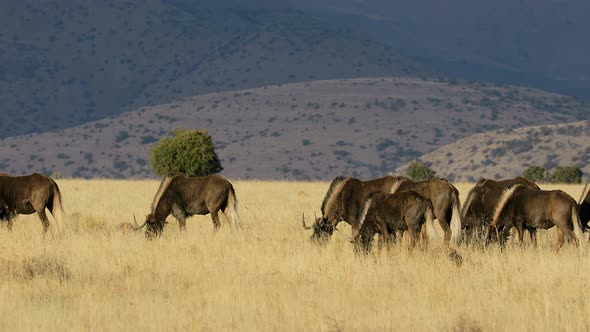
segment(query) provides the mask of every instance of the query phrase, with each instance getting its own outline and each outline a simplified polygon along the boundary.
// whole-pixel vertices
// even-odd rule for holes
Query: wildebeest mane
[[[378,194],[382,194],[383,193],[378,191],[374,191],[370,193],[369,193],[366,197],[361,205],[361,208],[359,213],[358,220],[359,224],[357,229],[361,229],[364,222],[369,209],[371,206],[374,197]]]
[[[341,183],[351,178],[349,177],[341,176],[337,176],[332,182],[322,202],[321,209],[322,214],[325,215],[325,210],[328,205],[328,203],[334,194],[334,193]]]
[[[170,184],[174,176],[167,176],[163,178],[161,182],[158,190],[151,205],[151,210],[152,214],[154,212],[159,201]]]
[[[501,196],[500,197],[496,206],[494,210],[492,221],[492,226],[496,226],[499,217],[501,213],[508,201],[510,199],[517,189],[525,187],[521,185],[516,185],[508,189],[505,189]]]
[[[399,177],[401,178],[396,179],[393,183],[389,193],[392,194],[396,192],[400,188],[401,184],[407,180],[407,178],[403,177]]]
[[[475,195],[481,190],[481,187],[479,181],[478,184],[471,189],[470,190],[464,203],[463,207],[461,211],[462,217],[465,221],[467,214]]]

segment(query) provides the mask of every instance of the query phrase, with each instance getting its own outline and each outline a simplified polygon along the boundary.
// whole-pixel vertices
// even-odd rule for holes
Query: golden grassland
[[[439,240],[432,243],[428,251],[407,251],[404,245],[365,256],[355,254],[347,239],[350,229],[343,223],[328,245],[322,248],[311,245],[308,234],[300,225],[301,213],[305,211],[311,219],[319,207],[329,183],[240,181],[233,183],[240,203],[239,210],[244,230],[236,232],[222,219],[222,230],[214,232],[209,216],[197,216],[188,220],[186,232],[180,233],[173,217],[161,238],[149,242],[140,234],[125,235],[116,228],[117,223],[131,222],[133,213],[142,221],[158,186],[159,181],[57,180],[64,196],[68,228],[63,236],[42,235],[42,227],[36,216],[19,216],[12,232],[0,228],[0,331],[39,330],[320,330],[478,331],[521,331],[590,330],[590,252],[587,246],[579,251],[569,242],[556,254],[553,249],[556,231],[541,231],[539,248],[515,246],[512,242],[504,251],[494,247],[484,250],[462,247],[457,248],[464,261],[459,267],[444,254]],[[578,200],[582,186],[558,186]],[[457,184],[464,200],[470,184]]]

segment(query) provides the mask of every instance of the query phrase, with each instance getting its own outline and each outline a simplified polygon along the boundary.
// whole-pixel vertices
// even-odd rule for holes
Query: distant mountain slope
[[[590,62],[587,55],[590,51],[590,45],[587,41],[590,30],[590,21],[587,16],[590,11],[590,2],[586,0],[557,1],[553,0],[506,0],[484,1],[462,0],[443,1],[437,0],[416,0],[412,1],[398,0],[293,0],[292,3],[326,21],[336,25],[350,27],[353,31],[365,34],[377,41],[401,47],[413,58],[451,76],[487,81],[493,81],[516,85],[525,85],[584,97],[590,100]]]
[[[179,127],[209,130],[214,140],[224,168],[223,174],[234,178],[295,179],[329,179],[342,174],[367,178],[378,176],[394,170],[405,163],[457,140],[488,130],[575,121],[585,118],[590,107],[573,98],[525,88],[454,82],[430,81],[406,78],[384,78],[317,81],[231,92],[216,93],[180,99],[172,103],[143,108],[118,116],[53,133],[13,137],[0,140],[0,170],[18,175],[35,171],[81,177],[153,177],[149,167],[150,146]]]
[[[349,29],[331,27],[300,12],[281,6],[262,6],[258,8],[218,6],[214,0],[190,7],[181,1],[136,0],[124,1],[111,0],[99,1],[35,1],[5,0],[0,3],[0,118],[0,137],[65,128],[144,106],[164,103],[180,98],[214,91],[233,90],[306,80],[423,73],[413,62],[401,56],[399,52],[351,33]]]
[[[451,178],[455,181],[474,181],[481,177],[496,179],[520,176],[527,167],[533,165],[539,165],[550,171],[556,166],[576,166],[582,169],[587,180],[590,174],[590,121],[581,121],[570,123],[538,126],[504,130],[496,130],[468,137],[424,155],[419,159],[429,164],[440,176]],[[396,171],[401,173],[405,172],[407,164]]]

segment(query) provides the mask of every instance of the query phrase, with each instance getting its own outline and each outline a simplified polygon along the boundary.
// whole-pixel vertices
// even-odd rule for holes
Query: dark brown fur
[[[42,223],[44,232],[47,231],[50,223],[45,211],[46,207],[50,212],[56,221],[58,229],[60,228],[61,219],[64,215],[61,194],[58,186],[54,180],[47,176],[35,173],[35,174],[24,176],[16,176],[0,175],[0,219],[7,221],[8,228],[12,230],[12,223],[15,216],[19,214],[31,214],[36,212]]]
[[[480,179],[476,184],[469,192],[463,206],[462,213],[463,227],[466,241],[473,241],[478,242],[483,239],[484,233],[486,228],[490,223],[493,216],[494,209],[496,206],[500,197],[506,189],[510,188],[515,185],[522,185],[529,188],[540,189],[534,182],[522,177],[497,181],[489,179]]]
[[[305,226],[305,222],[303,219],[303,224],[305,228],[313,228],[314,232],[311,238],[315,241],[324,242],[331,236],[337,225],[340,221],[344,221],[351,225],[352,229],[357,229],[359,210],[366,196],[370,193],[375,191],[389,193],[396,180],[395,176],[386,176],[381,178],[365,181],[349,177],[338,177],[332,181],[331,185],[322,202],[322,216],[316,219],[313,225],[310,227]]]
[[[361,209],[357,231],[353,233],[353,241],[359,245],[366,251],[370,250],[371,241],[375,234],[380,234],[383,238],[383,243],[388,244],[391,234],[398,233],[399,240],[406,230],[410,236],[410,249],[414,247],[419,238],[419,234],[422,234],[423,244],[425,248],[428,241],[425,228],[425,223],[428,222],[432,225],[433,219],[433,207],[430,199],[414,191],[406,191],[392,194],[387,194],[379,192],[374,192],[368,195]]]
[[[588,184],[584,187],[583,197],[581,197],[579,202],[578,203],[579,207],[579,211],[581,223],[585,230],[588,230],[589,226],[590,218],[590,190],[586,191]]]
[[[426,181],[416,182],[407,178],[402,178],[403,180],[396,192],[403,192],[412,190],[417,192],[430,199],[434,208],[434,214],[444,232],[444,240],[447,244],[453,236],[453,242],[458,242],[461,237],[461,224],[459,193],[457,189],[445,179],[435,178]],[[451,230],[451,225],[455,229]]]
[[[203,177],[187,177],[183,175],[176,175],[169,178],[165,178],[162,182],[152,205],[152,211],[146,218],[146,222],[141,227],[146,226],[146,236],[150,237],[160,234],[163,230],[167,217],[171,214],[177,219],[181,230],[186,230],[186,218],[193,215],[203,215],[210,214],[215,230],[221,226],[218,214],[220,210],[228,217],[232,226],[240,228],[237,212],[237,201],[234,189],[231,183],[223,177],[216,175],[211,175]]]
[[[506,191],[500,199],[494,213],[492,223],[487,232],[487,238],[494,227],[498,233],[508,232],[511,227],[515,227],[518,232],[519,241],[522,245],[524,229],[530,230],[534,246],[536,246],[536,229],[548,229],[554,226],[558,227],[558,240],[556,249],[559,250],[565,241],[564,235],[572,240],[577,245],[582,234],[582,228],[578,214],[578,208],[574,199],[561,190],[546,191],[517,185]],[[506,237],[499,235],[500,241]]]

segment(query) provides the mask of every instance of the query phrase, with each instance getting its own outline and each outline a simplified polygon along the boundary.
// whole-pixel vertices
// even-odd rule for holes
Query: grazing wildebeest
[[[372,192],[365,199],[361,208],[359,218],[359,225],[353,233],[352,238],[353,242],[360,246],[367,253],[370,249],[372,239],[378,232],[382,237],[385,244],[389,244],[389,235],[398,233],[397,238],[401,239],[405,231],[409,232],[410,238],[409,248],[412,249],[418,240],[418,235],[422,234],[423,247],[426,248],[428,241],[428,237],[426,233],[426,228],[431,229],[434,233],[433,220],[434,216],[432,203],[428,198],[414,191],[407,191],[391,194],[387,194],[380,192]]]
[[[171,214],[177,219],[181,230],[186,230],[186,218],[195,215],[203,215],[210,214],[215,230],[220,227],[218,212],[223,211],[233,227],[240,228],[239,217],[237,213],[237,200],[233,186],[228,180],[218,175],[211,175],[203,177],[189,177],[179,174],[163,179],[153,201],[150,214],[147,215],[144,224],[135,228],[142,228],[146,226],[146,237],[150,238],[161,233],[166,223],[166,218]]]
[[[536,247],[536,229],[549,229],[555,225],[558,229],[558,240],[556,250],[558,251],[565,241],[564,235],[571,239],[577,246],[582,236],[582,228],[578,214],[578,207],[574,199],[561,190],[547,191],[516,185],[509,189],[506,189],[500,198],[494,212],[491,225],[487,228],[486,235],[487,240],[493,228],[499,233],[498,237],[503,245],[506,237],[500,233],[508,232],[511,227],[515,227],[518,232],[519,240],[522,246],[524,229],[530,232],[533,243]]]
[[[0,219],[7,221],[8,227],[11,230],[14,217],[19,214],[31,214],[36,212],[42,223],[44,232],[47,232],[50,223],[45,210],[47,208],[53,217],[58,231],[62,229],[62,219],[65,215],[62,202],[61,193],[58,186],[53,179],[47,176],[35,173],[35,174],[24,176],[18,176],[0,175]]]
[[[491,221],[494,210],[500,197],[504,193],[504,189],[508,189],[515,185],[522,185],[529,188],[540,189],[534,182],[522,177],[498,181],[481,178],[469,192],[466,199],[461,212],[462,216],[463,226],[466,241],[474,240],[475,241],[482,240],[486,228]]]
[[[306,226],[304,214],[301,221],[305,229],[313,229],[312,240],[319,243],[326,243],[340,221],[344,221],[351,225],[354,231],[358,224],[359,211],[364,200],[367,195],[374,191],[389,193],[392,189],[396,181],[396,177],[392,176],[386,176],[381,178],[365,181],[350,177],[339,176],[333,180],[323,200],[321,207],[322,217],[316,218],[312,226]]]
[[[425,181],[416,182],[408,178],[400,177],[396,187],[392,188],[390,193],[401,192],[412,190],[417,192],[430,199],[434,208],[434,214],[444,232],[444,239],[446,244],[452,239],[454,243],[459,243],[461,238],[462,224],[460,212],[460,206],[459,193],[457,189],[445,179],[435,178]]]
[[[581,223],[585,230],[588,230],[589,226],[590,218],[590,187],[587,183],[584,187],[582,194],[578,202],[579,208],[579,212]]]

